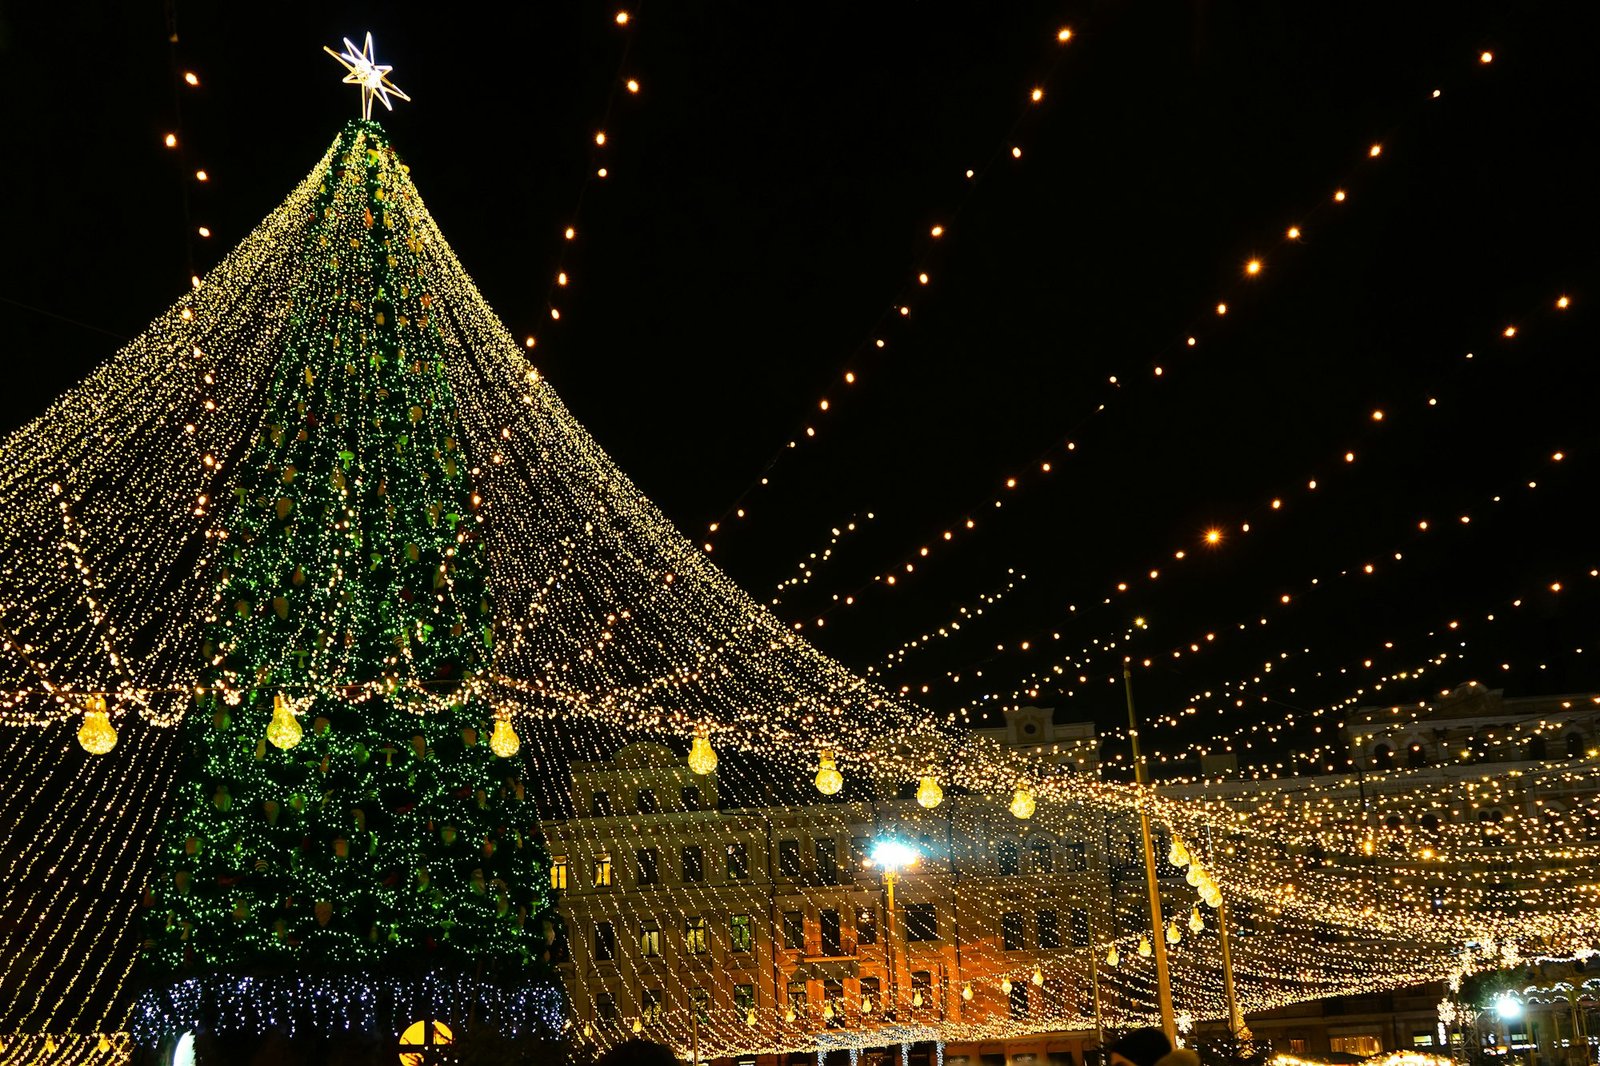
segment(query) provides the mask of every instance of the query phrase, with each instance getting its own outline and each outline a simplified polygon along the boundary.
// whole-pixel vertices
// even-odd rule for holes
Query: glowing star
[[[344,37],[345,52],[339,53],[324,45],[324,50],[348,71],[342,82],[361,86],[362,119],[371,120],[372,99],[377,98],[387,110],[392,110],[390,94],[408,102],[412,99],[389,81],[387,76],[394,68],[390,65],[375,64],[372,34],[366,34],[364,46],[359,51],[350,39]]]

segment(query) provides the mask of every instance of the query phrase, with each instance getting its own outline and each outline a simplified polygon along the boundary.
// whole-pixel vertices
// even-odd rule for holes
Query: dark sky
[[[699,538],[805,423],[821,436],[781,460],[715,555],[759,599],[854,513],[878,515],[780,614],[813,621],[834,595],[869,586],[859,605],[829,614],[818,642],[857,667],[950,617],[1018,569],[1029,578],[1004,604],[892,674],[941,711],[998,690],[1050,659],[1009,650],[1024,638],[1072,649],[1149,617],[1139,654],[1161,654],[1210,630],[1226,638],[1204,655],[1164,661],[1137,682],[1147,714],[1172,712],[1287,649],[1311,648],[1279,668],[1273,701],[1158,735],[1157,747],[1343,699],[1360,683],[1335,671],[1370,656],[1380,674],[1442,651],[1440,623],[1496,612],[1461,662],[1386,694],[1412,699],[1474,677],[1525,694],[1595,687],[1594,511],[1596,255],[1594,37],[1578,3],[1124,4],[715,4],[653,0],[621,31],[603,5],[183,4],[174,69],[161,2],[0,6],[6,245],[0,288],[3,423],[19,426],[182,292],[188,243],[206,267],[261,219],[313,165],[357,102],[320,46],[368,31],[414,102],[383,118],[444,232],[514,334],[539,333],[538,363],[577,416],[679,525]],[[1061,692],[1040,694],[1068,719],[1120,720],[1113,655]],[[981,525],[891,591],[870,581],[970,515]],[[576,219],[581,238],[565,250],[561,323],[547,315],[564,227]],[[1114,583],[1155,568],[1164,575],[1099,608]],[[183,158],[161,147],[181,98]],[[1010,474],[1024,481],[998,513],[991,500]],[[1361,581],[1331,577],[1368,561],[1381,571]],[[1199,539],[1213,522],[1231,534],[1212,552]],[[1565,592],[1508,600],[1562,579]],[[1168,571],[1175,548],[1199,557]]]

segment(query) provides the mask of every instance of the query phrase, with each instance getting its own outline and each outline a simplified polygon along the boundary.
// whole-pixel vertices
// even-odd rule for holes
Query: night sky
[[[620,29],[604,5],[178,4],[175,67],[161,2],[0,6],[0,99],[6,115],[0,349],[9,373],[0,420],[19,427],[185,290],[190,252],[204,269],[249,231],[314,164],[358,102],[321,46],[370,31],[411,103],[381,117],[453,247],[514,335],[538,334],[537,363],[578,418],[680,527],[697,539],[781,456],[713,554],[759,600],[853,515],[877,516],[777,610],[846,662],[862,668],[1023,572],[1028,580],[985,616],[888,675],[940,713],[1013,687],[1051,657],[1149,620],[1135,647],[1141,708],[1158,717],[1292,649],[1265,690],[1275,698],[1157,732],[1158,748],[1319,707],[1445,648],[1444,622],[1474,619],[1467,658],[1378,697],[1413,700],[1472,678],[1524,695],[1599,687],[1594,532],[1596,243],[1594,38],[1576,3],[1132,4],[714,4],[653,0]],[[1113,653],[1036,700],[1110,728],[1124,714]],[[873,581],[926,546],[934,551],[891,590]],[[1201,656],[1169,654],[1210,630],[1219,640]],[[861,591],[861,603],[820,616],[834,595]],[[788,452],[806,424],[819,436]]]

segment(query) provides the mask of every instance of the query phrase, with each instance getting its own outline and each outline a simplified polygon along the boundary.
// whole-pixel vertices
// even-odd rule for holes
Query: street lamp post
[[[1158,881],[1147,802],[1140,802],[1139,811],[1148,893],[1153,948],[1156,965],[1158,997],[1162,1027],[1170,1043],[1177,1046],[1177,1031],[1172,999]],[[1139,729],[1131,689],[1131,664],[1125,660],[1124,669],[1125,689],[1136,785],[1142,790],[1146,784],[1145,766],[1138,742]]]
[[[886,1002],[889,1012],[898,1013],[896,966],[894,955],[894,897],[895,885],[902,870],[915,866],[922,858],[922,852],[913,845],[897,838],[884,838],[875,843],[867,860],[868,864],[882,870],[886,892],[885,959],[888,983]]]

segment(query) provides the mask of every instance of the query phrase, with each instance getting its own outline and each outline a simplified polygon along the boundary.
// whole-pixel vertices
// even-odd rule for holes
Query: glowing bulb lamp
[[[513,727],[508,714],[501,712],[496,715],[490,738],[490,750],[499,758],[509,758],[517,754],[520,749],[520,740]]]
[[[303,731],[286,697],[281,693],[276,693],[274,699],[274,709],[272,718],[266,730],[266,737],[271,744],[281,750],[287,750],[296,746],[302,738]]]
[[[696,731],[687,760],[690,770],[698,775],[705,776],[714,772],[718,764],[718,757],[709,740],[706,728],[702,725]]]
[[[1114,943],[1108,950],[1105,959],[1106,964],[1111,967],[1117,967],[1120,963],[1120,955]]]
[[[935,778],[931,775],[925,775],[921,778],[916,794],[916,799],[919,805],[926,809],[933,809],[941,803],[943,798],[943,791]]]
[[[1033,816],[1036,809],[1036,802],[1030,789],[1025,785],[1019,784],[1016,788],[1010,804],[1010,813],[1019,820],[1025,820]]]
[[[101,755],[110,752],[117,743],[118,735],[114,727],[110,724],[105,700],[102,696],[96,695],[89,698],[85,703],[82,724],[77,733],[77,740],[84,750],[92,754]]]
[[[1177,945],[1182,939],[1182,931],[1176,920],[1174,919],[1170,921],[1165,933],[1167,944]]]
[[[1180,838],[1173,836],[1168,858],[1169,863],[1180,868],[1190,865],[1190,857],[1185,846]]]
[[[836,760],[833,752],[825,749],[819,753],[819,766],[814,782],[817,789],[821,794],[830,796],[838,793],[842,787],[843,777],[837,766]]]
[[[1138,947],[1138,954],[1142,957],[1147,958],[1151,956],[1153,950],[1150,939],[1147,935],[1141,935]]]

